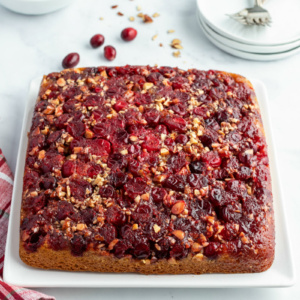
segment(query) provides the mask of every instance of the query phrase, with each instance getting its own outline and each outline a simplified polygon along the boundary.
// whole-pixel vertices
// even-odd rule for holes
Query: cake
[[[44,76],[35,107],[28,141],[22,198],[20,236],[20,258],[28,265],[39,268],[78,271],[111,272],[136,272],[145,274],[222,273],[241,273],[260,272],[269,268],[273,262],[275,242],[272,191],[267,146],[257,99],[251,83],[242,76],[219,71],[184,70],[169,67],[125,66],[70,69]]]

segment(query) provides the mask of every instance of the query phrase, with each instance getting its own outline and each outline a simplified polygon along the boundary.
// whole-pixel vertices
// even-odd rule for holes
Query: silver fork
[[[255,0],[255,4],[254,7],[250,8],[246,8],[234,14],[227,14],[229,17],[239,22],[244,25],[255,25],[266,26],[264,25],[270,26],[272,21],[271,22],[271,17],[269,13],[266,9],[262,8],[262,4],[266,1],[260,0]]]

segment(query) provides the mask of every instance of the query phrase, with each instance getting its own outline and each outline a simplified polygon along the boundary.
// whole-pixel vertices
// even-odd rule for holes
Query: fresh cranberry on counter
[[[103,45],[105,40],[104,36],[101,34],[96,34],[90,39],[90,43],[93,48],[97,48]]]
[[[64,69],[71,68],[75,67],[79,62],[80,61],[80,57],[79,54],[74,52],[69,54],[63,59],[62,64],[62,65]]]
[[[115,59],[116,55],[116,49],[112,46],[105,46],[104,51],[104,55],[106,59],[111,61]]]
[[[129,28],[125,28],[121,33],[121,38],[125,41],[132,41],[137,35],[137,30],[131,27],[127,27]]]

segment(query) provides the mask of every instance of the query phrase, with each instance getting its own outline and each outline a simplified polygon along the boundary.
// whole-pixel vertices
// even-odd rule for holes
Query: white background
[[[300,77],[299,73],[300,63],[300,54],[281,61],[267,62],[256,62],[239,59],[222,52],[210,43],[199,29],[195,14],[197,4],[192,0],[112,0],[82,0],[76,2],[71,6],[58,12],[43,16],[25,16],[16,14],[0,7],[0,145],[13,172],[15,168],[26,96],[31,79],[61,69],[61,61],[67,53],[77,51],[81,56],[80,66],[141,64],[178,66],[182,68],[217,69],[238,73],[251,78],[256,78],[264,82],[268,90],[274,138],[278,157],[279,173],[281,179],[291,235],[296,271],[300,270],[300,259],[298,252],[300,245],[299,239],[300,185]],[[290,288],[276,289],[123,289],[38,289],[59,299],[197,299],[203,298],[216,299],[300,299],[300,284],[298,279],[296,285]],[[103,58],[103,47],[95,50],[89,46],[89,38],[96,33],[103,33],[106,39],[106,44],[114,45],[117,50],[117,59],[111,63]],[[133,25],[138,31],[138,36],[133,42],[127,43],[120,39],[121,29]],[[154,19],[153,24],[144,24],[137,16],[136,5],[142,6],[142,12],[151,15],[156,12],[160,13],[160,17]],[[181,38],[183,47],[180,58],[174,58],[169,44],[173,38]],[[128,21],[128,16],[135,16],[135,22]],[[166,34],[168,29],[174,29],[176,33]],[[115,3],[120,6],[114,10],[110,9]],[[158,38],[154,42],[150,39],[157,34]],[[124,13],[123,17],[116,15],[118,11]],[[159,42],[163,43],[163,47],[159,47]],[[100,17],[105,17],[101,22]]]

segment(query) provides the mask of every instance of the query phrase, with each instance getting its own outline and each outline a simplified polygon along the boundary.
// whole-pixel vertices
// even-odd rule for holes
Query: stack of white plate
[[[281,59],[300,52],[300,0],[291,0],[287,1],[277,0],[269,0],[264,3],[264,8],[268,10],[271,16],[272,20],[271,26],[251,26],[243,25],[225,15],[232,14],[246,8],[254,6],[254,1],[246,0],[232,0],[228,1],[222,0],[197,0],[197,18],[202,29],[207,38],[215,45],[224,51],[239,57],[252,60],[259,60],[263,61]]]

